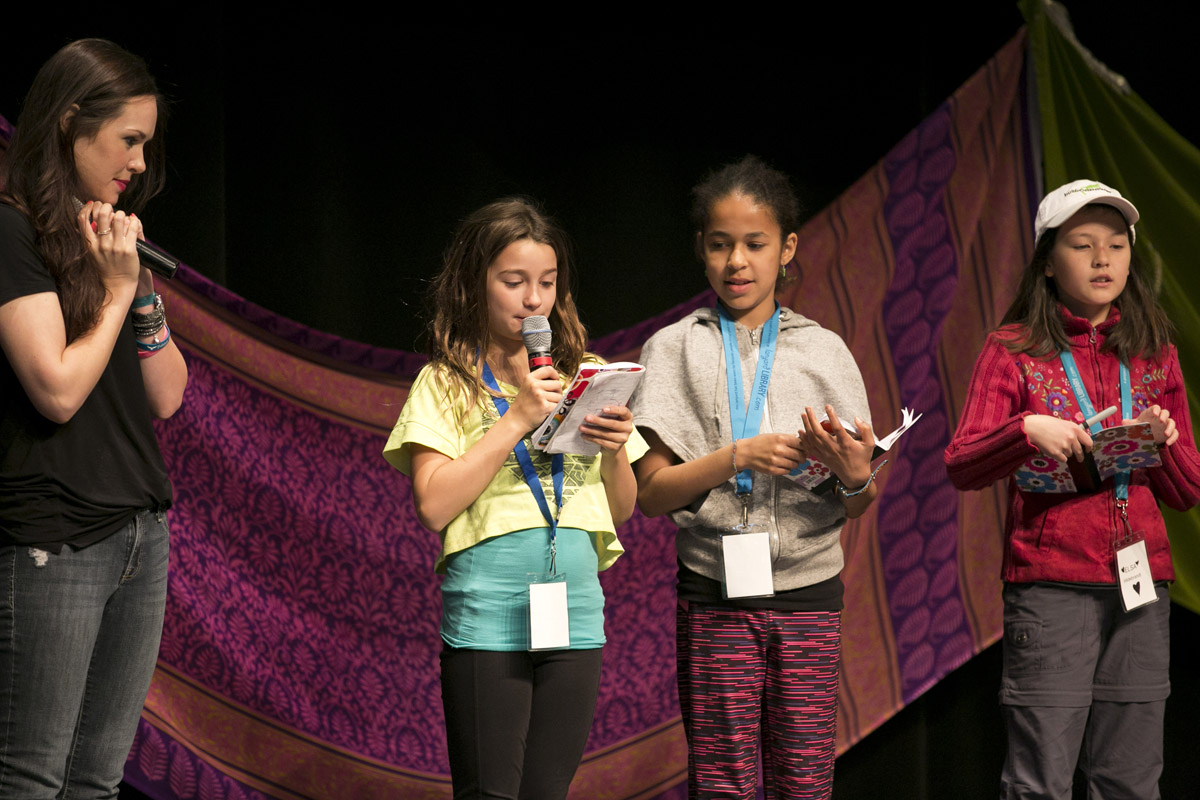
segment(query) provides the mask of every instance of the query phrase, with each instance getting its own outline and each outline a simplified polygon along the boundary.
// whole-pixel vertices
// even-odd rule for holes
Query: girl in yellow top
[[[586,336],[568,288],[571,265],[565,234],[528,201],[508,198],[483,207],[461,223],[432,287],[431,363],[421,371],[383,453],[390,463],[411,476],[416,513],[424,526],[441,534],[443,546],[436,569],[443,573],[442,687],[454,797],[565,797],[587,741],[598,691],[603,635],[603,598],[596,572],[609,566],[621,552],[614,528],[632,515],[637,489],[630,462],[646,450],[627,407],[605,407],[603,416],[588,416],[581,431],[602,449],[599,456],[549,456],[533,449],[528,437],[562,399],[563,382],[586,358]],[[570,645],[562,649],[530,651],[529,597],[538,583],[565,575]],[[553,364],[531,371],[521,332],[524,318],[546,316],[553,332]]]

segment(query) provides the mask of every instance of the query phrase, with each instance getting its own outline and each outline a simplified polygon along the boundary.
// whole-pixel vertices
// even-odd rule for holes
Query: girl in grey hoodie
[[[693,189],[697,247],[719,305],[695,312],[651,337],[641,353],[648,374],[632,403],[639,428],[652,449],[636,464],[639,505],[646,516],[668,513],[679,528],[678,680],[681,710],[689,744],[689,797],[755,797],[760,733],[766,797],[829,797],[832,785],[842,599],[840,530],[846,518],[863,514],[877,493],[870,461],[874,442],[865,387],[851,354],[838,336],[774,301],[775,291],[796,251],[799,207],[786,177],[752,156],[717,172]],[[834,492],[818,495],[794,483],[787,474],[811,456],[823,462],[839,480]],[[839,413],[854,419],[857,435],[838,419]]]

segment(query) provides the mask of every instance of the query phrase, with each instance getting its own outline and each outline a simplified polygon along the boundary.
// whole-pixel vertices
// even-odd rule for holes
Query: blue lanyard
[[[555,498],[555,513],[551,514],[543,488],[524,442],[520,440],[513,449],[526,481],[550,530],[551,574],[555,574],[556,538],[556,530],[563,503],[563,486],[564,460],[561,454],[554,454],[551,460],[553,485]],[[485,362],[482,372],[482,378],[486,386],[496,393],[501,392],[489,366]],[[510,406],[503,397],[492,396],[492,401],[499,415],[503,416]]]
[[[717,305],[724,350],[732,434],[734,441],[758,434],[772,372],[779,324],[780,308],[776,302],[774,313],[764,325],[750,403],[747,411],[743,388],[740,356],[737,343],[735,323],[722,306]],[[750,494],[753,483],[753,471],[747,468],[736,475],[736,494],[741,495]]]
[[[1081,412],[1086,419],[1095,415],[1095,410],[1091,402],[1072,354],[1063,350],[1060,354],[1060,360]],[[1119,380],[1121,400],[1121,411],[1122,419],[1132,419],[1132,407],[1130,374],[1127,366],[1121,362]],[[1127,500],[1130,477],[1129,471],[1121,471],[1114,476],[1115,491],[1118,500]],[[1101,423],[1093,423],[1090,427],[1090,433],[1096,435],[1103,429]]]

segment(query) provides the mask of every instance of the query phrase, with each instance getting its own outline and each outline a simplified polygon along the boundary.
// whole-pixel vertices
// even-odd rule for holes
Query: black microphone
[[[547,317],[536,315],[525,318],[522,322],[522,336],[529,360],[529,369],[533,371],[542,366],[553,364],[551,352],[552,338],[552,333]]]
[[[135,243],[140,265],[169,280],[175,276],[180,262],[161,248],[138,239]],[[83,202],[73,197],[73,204],[77,212],[83,208]],[[93,231],[95,225],[93,221]]]
[[[165,251],[155,245],[139,240],[135,241],[140,264],[160,276],[169,280],[175,276],[180,262]]]

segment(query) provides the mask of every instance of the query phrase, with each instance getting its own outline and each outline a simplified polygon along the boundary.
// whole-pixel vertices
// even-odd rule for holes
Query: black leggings
[[[508,652],[447,648],[441,653],[441,681],[454,800],[551,800],[565,797],[585,747],[592,722],[601,673],[602,649]]]

